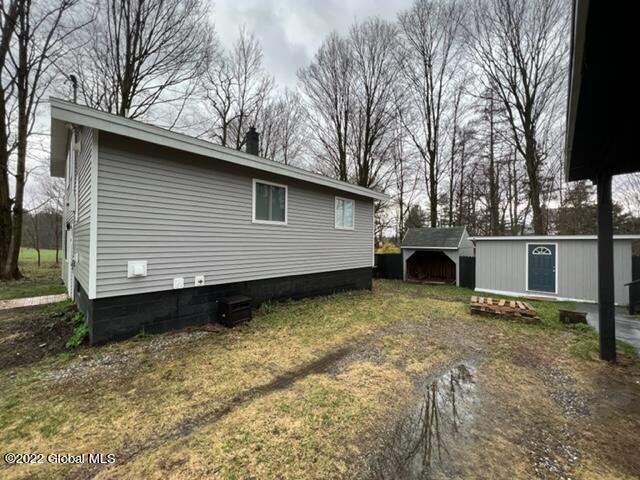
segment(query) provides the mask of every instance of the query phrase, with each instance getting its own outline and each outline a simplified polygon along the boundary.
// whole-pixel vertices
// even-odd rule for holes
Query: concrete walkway
[[[59,302],[68,299],[67,294],[59,294],[57,295],[50,295],[34,297],[3,300],[0,300],[0,311],[18,308],[37,306]]]
[[[640,354],[640,321],[629,314],[627,308],[616,307],[615,311],[616,315],[616,339],[625,341],[635,346]],[[598,308],[597,304],[578,303],[576,306],[577,311],[587,312],[587,320],[589,324],[597,330],[599,321]]]

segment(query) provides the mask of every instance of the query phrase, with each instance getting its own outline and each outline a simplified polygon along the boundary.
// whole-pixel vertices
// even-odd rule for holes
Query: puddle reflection
[[[471,367],[459,365],[425,387],[425,393],[420,403],[392,427],[377,457],[371,465],[372,477],[378,479],[419,479],[429,478],[439,470],[444,474],[450,453],[450,449],[470,422],[472,414],[471,410],[475,397],[475,385]]]

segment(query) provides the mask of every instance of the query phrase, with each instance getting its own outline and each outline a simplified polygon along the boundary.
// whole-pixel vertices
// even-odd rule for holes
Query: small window
[[[287,224],[287,188],[286,186],[263,181],[254,180],[253,191],[253,221],[259,223],[268,223]]]
[[[354,201],[352,200],[336,197],[335,202],[335,228],[340,229],[354,229]]]
[[[539,246],[535,248],[532,253],[534,255],[552,255],[552,253],[550,249],[546,247],[540,246]]]

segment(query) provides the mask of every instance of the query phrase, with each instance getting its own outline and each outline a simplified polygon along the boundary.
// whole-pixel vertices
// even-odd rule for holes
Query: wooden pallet
[[[529,303],[517,300],[495,299],[487,297],[483,297],[471,296],[470,309],[472,314],[490,315],[503,316],[520,320],[529,323],[539,323],[540,321],[536,311]]]

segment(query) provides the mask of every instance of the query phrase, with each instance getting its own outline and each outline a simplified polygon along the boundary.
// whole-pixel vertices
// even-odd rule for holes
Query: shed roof
[[[64,176],[65,171],[68,136],[68,125],[80,125],[155,144],[208,157],[213,161],[222,161],[296,179],[377,200],[388,200],[389,196],[383,193],[313,173],[302,169],[263,158],[233,149],[214,144],[210,142],[131,119],[126,118],[55,98],[50,98],[51,112],[51,127],[50,172],[52,176]]]
[[[465,227],[446,227],[432,228],[426,227],[424,228],[410,228],[405,235],[402,244],[402,248],[410,248],[414,247],[421,248],[444,249],[458,249],[463,235],[465,231]]]
[[[561,240],[590,240],[594,241],[599,238],[595,235],[549,235],[545,236],[541,235],[523,235],[521,236],[497,236],[475,237],[470,237],[469,239],[474,242],[479,241],[536,241],[545,242]],[[640,234],[622,234],[613,236],[614,240],[640,240]]]

